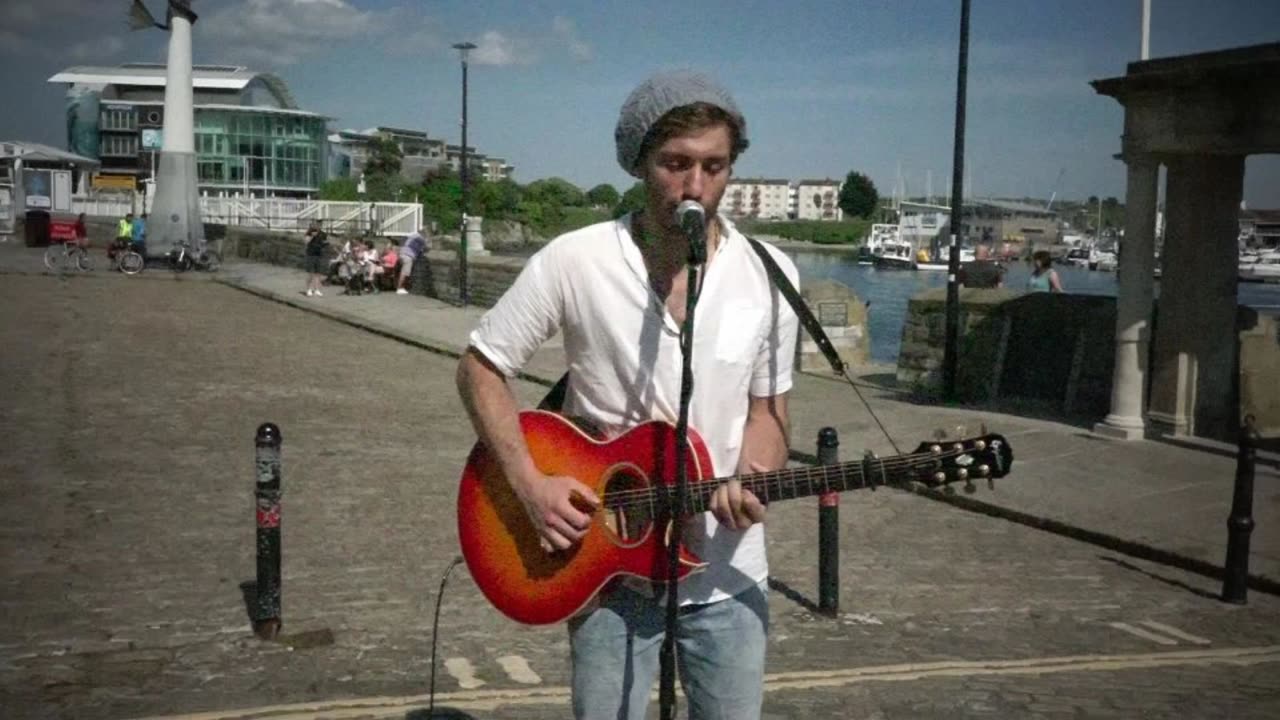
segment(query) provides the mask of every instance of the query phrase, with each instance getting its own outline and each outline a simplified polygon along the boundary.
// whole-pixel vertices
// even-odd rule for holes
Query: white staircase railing
[[[225,225],[302,232],[315,220],[328,232],[347,235],[406,236],[423,226],[422,205],[414,203],[331,201],[277,198],[211,197],[202,195],[200,202],[203,222]],[[92,217],[120,218],[127,213],[142,210],[125,196],[99,196],[90,198],[73,197],[72,211]]]

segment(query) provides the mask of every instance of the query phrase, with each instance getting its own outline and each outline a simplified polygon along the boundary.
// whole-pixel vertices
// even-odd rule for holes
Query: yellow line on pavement
[[[1222,664],[1241,666],[1280,662],[1280,645],[1255,647],[1210,649],[1135,654],[1063,656],[1023,659],[966,661],[962,660],[884,665],[821,671],[785,672],[765,675],[764,692],[843,686],[868,682],[897,682],[941,678],[1011,675],[1040,675],[1077,672],[1092,672]],[[425,708],[428,698],[424,695],[413,695],[325,701],[155,717],[147,720],[308,720],[319,717],[329,720],[349,720],[355,718],[403,718],[408,712]],[[491,711],[499,707],[523,705],[568,705],[570,697],[569,687],[544,687],[462,691],[436,694],[436,706],[462,710]]]

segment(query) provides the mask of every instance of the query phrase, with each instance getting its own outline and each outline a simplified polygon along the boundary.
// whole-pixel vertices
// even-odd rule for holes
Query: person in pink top
[[[388,239],[383,251],[381,258],[381,262],[385,272],[388,274],[392,274],[399,260],[399,253],[394,240]]]

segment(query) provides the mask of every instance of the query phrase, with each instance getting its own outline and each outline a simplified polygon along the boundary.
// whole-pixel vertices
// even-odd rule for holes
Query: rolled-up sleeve
[[[514,283],[494,307],[485,313],[476,329],[469,336],[470,345],[480,352],[506,376],[511,377],[517,374],[541,344],[556,333],[562,322],[564,305],[561,278],[555,244],[551,244],[530,258]]]

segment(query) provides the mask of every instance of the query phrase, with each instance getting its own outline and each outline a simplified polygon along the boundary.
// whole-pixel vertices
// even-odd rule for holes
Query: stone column
[[[1230,436],[1237,421],[1235,383],[1237,346],[1238,214],[1243,182],[1243,156],[1184,156],[1169,163],[1166,203],[1168,219],[1156,337],[1153,349],[1150,418],[1154,430],[1177,435],[1196,435],[1224,439]]]
[[[1144,403],[1154,279],[1154,229],[1157,206],[1158,162],[1149,155],[1126,156],[1127,177],[1125,232],[1120,251],[1116,308],[1116,342],[1110,413],[1094,427],[1094,432],[1116,439],[1133,440],[1145,437]]]
[[[464,230],[466,239],[468,256],[486,256],[490,253],[484,246],[482,227],[483,218],[475,216],[466,216]]]
[[[155,180],[155,195],[151,205],[147,231],[146,251],[149,256],[163,256],[179,243],[186,243],[196,250],[202,249],[205,241],[197,190],[197,169],[193,122],[192,29],[193,17],[174,8],[170,13],[170,32],[166,70],[163,140]]]

